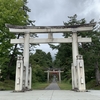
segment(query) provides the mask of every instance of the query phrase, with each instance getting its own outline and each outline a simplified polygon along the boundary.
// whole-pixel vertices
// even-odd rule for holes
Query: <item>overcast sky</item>
[[[78,19],[80,19],[84,18],[88,21],[92,20],[90,19],[95,19],[95,21],[98,21],[100,18],[100,0],[27,0],[28,2],[28,7],[32,10],[30,11],[32,12],[28,13],[31,20],[35,20],[35,25],[38,26],[47,26],[45,25],[49,26],[58,25],[63,25],[63,22],[67,22],[68,20],[68,16],[74,16],[72,15],[76,14],[78,15]],[[36,48],[41,48],[43,51],[50,52],[53,54],[57,52],[56,51],[52,51],[47,44],[41,44],[41,46]],[[56,34],[55,37],[61,37],[61,34]],[[45,34],[41,35],[38,36],[42,37],[46,37],[48,35],[44,35]]]

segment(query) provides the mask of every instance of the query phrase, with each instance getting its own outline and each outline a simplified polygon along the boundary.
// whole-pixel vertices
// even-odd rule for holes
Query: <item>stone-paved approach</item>
[[[92,90],[89,92],[76,92],[68,90],[35,90],[31,91],[24,92],[20,93],[22,92],[18,93],[12,93],[12,91],[0,91],[0,100],[100,100],[100,91],[95,90],[97,91]]]
[[[59,86],[58,85],[54,80],[50,85],[45,88],[45,90],[60,90]]]

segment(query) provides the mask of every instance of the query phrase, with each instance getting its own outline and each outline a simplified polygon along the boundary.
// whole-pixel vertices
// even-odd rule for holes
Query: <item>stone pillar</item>
[[[72,90],[73,90],[75,85],[74,84],[74,70],[73,63],[71,64],[71,68],[72,80]]]
[[[24,66],[23,71],[23,89],[26,90],[25,85],[25,81],[26,83],[25,79],[26,81],[26,67],[24,65],[23,68]]]
[[[77,74],[78,78],[78,90],[81,91],[86,91],[85,80],[84,66],[83,56],[82,55],[78,55],[77,58],[77,62],[76,60],[77,66],[77,72],[78,76]]]
[[[32,69],[30,64],[28,72],[28,89],[31,90],[32,77]]]
[[[74,72],[73,75],[74,73],[73,77],[74,75],[73,79],[74,85],[74,89],[77,89],[77,75],[76,62],[76,57],[78,54],[78,40],[77,33],[75,32],[73,32],[72,37],[72,47],[73,61],[73,68],[74,66],[73,71]]]
[[[61,71],[59,69],[58,73],[59,71],[59,81],[61,84]]]
[[[23,63],[24,65],[23,61],[23,57],[22,56],[18,56],[17,58],[16,71],[15,85],[15,91],[23,91],[24,87],[23,82],[23,67],[24,67]]]
[[[25,81],[26,79],[25,83],[26,90],[28,87],[28,73],[29,61],[29,32],[27,32],[26,34],[25,32],[24,43],[24,65],[26,68],[26,78]]]
[[[47,72],[47,81],[49,84],[49,69]]]

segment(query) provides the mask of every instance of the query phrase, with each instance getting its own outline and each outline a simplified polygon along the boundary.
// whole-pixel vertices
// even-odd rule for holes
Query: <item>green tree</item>
[[[87,37],[91,37],[92,39],[92,43],[79,43],[78,48],[79,46],[79,54],[82,54],[84,58],[85,65],[86,81],[87,82],[93,80],[91,79],[96,79],[97,86],[99,83],[100,85],[100,70],[99,72],[100,66],[99,67],[100,63],[99,62],[100,58],[100,50],[99,52],[100,46],[100,32],[96,31],[90,31],[86,32],[80,32],[76,33],[79,35],[77,36]],[[54,61],[57,66],[60,65],[60,67],[66,66],[64,68],[65,68],[64,71],[68,71],[64,74],[62,74],[67,77],[66,78],[70,78],[72,76],[68,75],[70,72],[70,66],[72,65],[70,65],[72,61],[72,57],[71,52],[72,52],[71,50],[72,46],[69,44],[60,44],[60,45],[56,47],[51,45],[51,46],[54,50],[55,48],[58,49],[58,52],[56,56],[56,60]],[[80,19],[82,20],[77,20],[77,16],[76,14],[73,16],[68,17],[69,19],[69,21],[68,22],[64,22],[65,27],[66,26],[71,25],[73,26],[74,25],[80,25],[85,24],[87,23],[85,19],[86,18]],[[68,33],[63,33],[64,37],[72,36],[71,35],[71,33],[67,32]],[[90,24],[94,24],[94,20],[92,20],[91,19]],[[68,64],[69,67],[67,67]],[[69,77],[66,76],[71,76]],[[68,63],[69,61],[69,65]],[[64,49],[65,48],[67,49]]]
[[[16,35],[16,36],[13,34],[9,32],[8,28],[5,27],[6,22],[7,23],[15,25],[27,25],[29,23],[29,19],[26,11],[29,11],[28,7],[26,5],[26,0],[25,1],[21,0],[0,0],[0,63],[1,61],[0,65],[0,69],[1,68],[3,73],[2,73],[5,79],[7,76],[9,79],[12,74],[11,73],[15,70],[15,64],[16,58],[15,58],[18,52],[18,48],[16,44],[14,47],[11,43],[10,45],[10,40],[11,38],[15,38],[15,37],[19,38],[20,34]],[[12,73],[14,74],[16,73]],[[12,70],[13,68],[13,71]]]
[[[47,53],[47,54],[41,50],[37,49],[35,53],[36,54],[31,54],[30,57],[30,62],[32,66],[32,73],[33,71],[32,76],[33,82],[42,82],[46,81],[46,73],[43,71],[48,70],[46,69],[52,66],[52,58],[50,52]]]

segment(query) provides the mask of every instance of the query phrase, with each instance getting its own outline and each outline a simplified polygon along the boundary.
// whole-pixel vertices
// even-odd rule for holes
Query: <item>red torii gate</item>
[[[59,69],[54,69],[52,70],[48,69],[47,71],[43,71],[47,73],[47,82],[49,82],[50,77],[50,73],[54,74],[58,74],[59,76],[59,82],[61,82],[61,72],[64,72]]]

